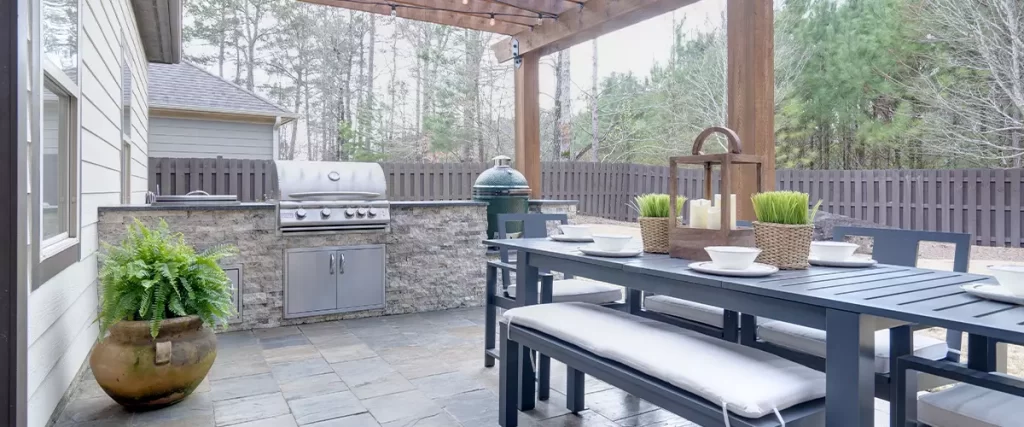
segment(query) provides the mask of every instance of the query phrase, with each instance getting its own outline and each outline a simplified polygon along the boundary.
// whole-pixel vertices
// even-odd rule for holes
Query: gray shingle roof
[[[232,112],[265,116],[295,117],[293,113],[260,96],[206,71],[198,66],[184,62],[177,64],[169,64],[149,63],[149,92],[150,106],[156,108],[165,108],[201,111]]]

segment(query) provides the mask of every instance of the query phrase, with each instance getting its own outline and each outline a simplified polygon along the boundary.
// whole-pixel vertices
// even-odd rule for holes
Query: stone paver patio
[[[219,334],[219,356],[207,379],[194,394],[180,404],[160,410],[135,414],[123,411],[97,385],[88,372],[58,420],[56,426],[101,427],[145,426],[150,427],[287,427],[299,425],[321,427],[371,427],[382,426],[459,427],[496,426],[497,414],[498,369],[482,367],[483,309],[478,307],[448,311],[363,319]],[[548,402],[538,402],[537,409],[520,415],[521,425],[529,427],[592,427],[639,426],[682,427],[694,424],[588,376],[587,381],[587,410],[575,416],[564,409],[565,366],[553,361],[552,396]],[[887,425],[885,412],[879,409],[876,425]]]

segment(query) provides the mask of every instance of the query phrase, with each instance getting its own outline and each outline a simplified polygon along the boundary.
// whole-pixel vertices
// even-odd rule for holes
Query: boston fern
[[[227,318],[233,314],[230,280],[218,263],[220,259],[237,254],[237,250],[231,245],[216,246],[199,253],[191,246],[185,243],[182,235],[170,231],[165,221],[161,220],[158,227],[150,229],[136,219],[129,227],[127,237],[117,247],[104,243],[104,252],[99,277],[102,287],[102,303],[99,321],[103,332],[118,321],[150,321],[151,335],[155,338],[159,332],[160,322],[164,319],[197,314],[207,325],[214,325],[217,320]]]

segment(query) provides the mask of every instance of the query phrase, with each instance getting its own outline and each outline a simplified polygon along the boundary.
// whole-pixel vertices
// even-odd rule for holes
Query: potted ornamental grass
[[[638,214],[644,251],[650,253],[669,253],[670,198],[669,194],[646,194],[635,197],[630,206]],[[676,216],[681,215],[685,197],[678,196],[676,204]]]
[[[757,220],[753,223],[756,245],[762,251],[756,261],[775,266],[781,269],[805,269],[809,267],[808,260],[813,233],[813,220],[820,205],[820,201],[810,208],[808,194],[794,191],[776,191],[754,194],[751,199]]]
[[[199,252],[185,242],[181,233],[172,233],[162,219],[157,227],[151,229],[136,219],[128,228],[126,237],[117,247],[104,243],[99,276],[102,297],[99,318],[102,340],[96,344],[90,357],[90,365],[98,383],[108,395],[121,405],[131,410],[153,409],[177,403],[189,395],[204,379],[216,358],[216,340],[212,328],[233,314],[231,282],[217,261],[237,253],[233,246],[221,245]]]

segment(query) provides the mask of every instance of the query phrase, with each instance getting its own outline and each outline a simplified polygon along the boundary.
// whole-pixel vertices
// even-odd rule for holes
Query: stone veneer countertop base
[[[173,230],[184,234],[186,241],[201,250],[214,245],[228,243],[239,247],[240,255],[223,261],[224,266],[241,268],[242,307],[240,321],[231,324],[229,330],[263,328],[353,318],[432,311],[483,305],[486,249],[481,243],[486,237],[486,204],[472,201],[445,201],[405,202],[392,202],[390,230],[378,232],[319,232],[283,234],[277,229],[274,203],[253,203],[191,206],[173,205],[138,205],[103,207],[99,209],[99,240],[114,244],[120,241],[135,217],[151,227],[164,219]],[[385,309],[289,319],[284,319],[284,253],[285,249],[361,245],[386,244]],[[532,212],[567,213],[571,221],[575,216],[575,203],[564,202],[556,204],[530,204]]]

